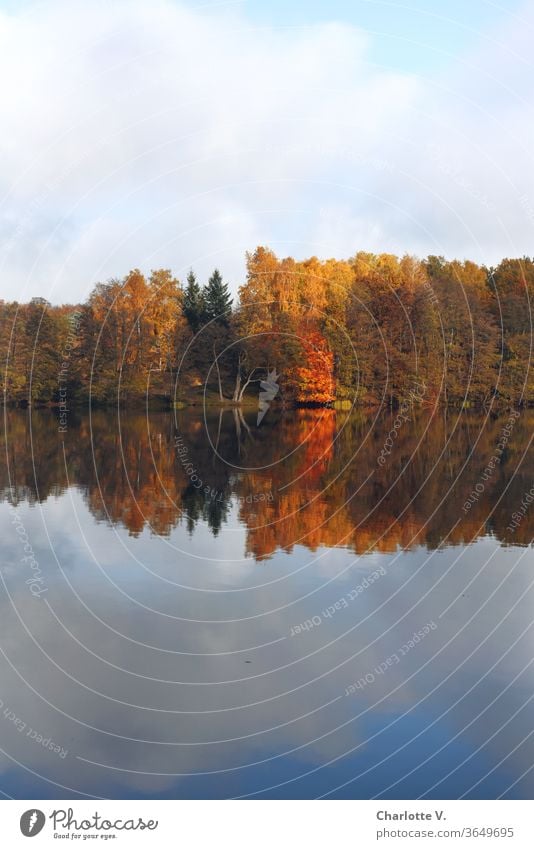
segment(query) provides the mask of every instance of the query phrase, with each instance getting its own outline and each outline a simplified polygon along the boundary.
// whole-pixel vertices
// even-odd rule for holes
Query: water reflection
[[[94,517],[124,526],[134,537],[146,529],[164,537],[183,522],[192,534],[200,521],[216,536],[236,508],[238,523],[247,529],[245,553],[262,561],[279,548],[290,552],[297,543],[313,550],[320,546],[346,545],[359,554],[375,550],[386,552],[422,544],[432,549],[444,544],[462,544],[491,533],[503,543],[530,545],[534,534],[534,511],[525,510],[519,522],[513,516],[531,489],[534,472],[533,454],[527,450],[533,433],[534,411],[494,418],[466,413],[455,415],[432,412],[413,414],[398,427],[397,414],[372,418],[325,409],[273,414],[257,428],[256,413],[213,412],[204,418],[201,412],[120,415],[99,411],[71,422],[66,435],[59,432],[53,412],[36,410],[30,415],[16,410],[7,412],[7,437],[0,461],[0,485],[5,498],[42,502],[76,485],[83,493]]]
[[[508,420],[424,413],[399,427],[385,463],[376,461],[395,425],[395,414],[376,421],[326,410],[270,415],[256,428],[256,415],[190,413],[110,416],[101,411],[69,421],[68,433],[60,434],[53,413],[8,411],[1,474],[4,501],[0,513],[3,553],[0,590],[0,790],[18,798],[121,797],[373,797],[531,797],[533,789],[531,715],[533,680],[531,515],[528,509],[514,531],[507,529],[534,477],[528,446],[534,417],[526,410],[515,421],[497,462],[487,471]],[[31,561],[24,561],[27,538],[42,576],[43,595],[30,592]]]

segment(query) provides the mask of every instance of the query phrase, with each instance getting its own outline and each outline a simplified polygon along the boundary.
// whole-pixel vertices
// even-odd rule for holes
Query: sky
[[[513,0],[494,2],[479,0],[308,0],[246,0],[242,2],[179,2],[175,0],[16,0],[0,0],[0,298],[23,301],[40,294],[55,303],[84,301],[96,282],[123,276],[132,268],[170,268],[182,280],[192,266],[203,280],[217,265],[235,293],[245,276],[245,252],[263,243],[282,256],[350,257],[360,250],[467,258],[492,266],[504,256],[534,255],[534,81],[531,46],[534,36],[534,4]]]

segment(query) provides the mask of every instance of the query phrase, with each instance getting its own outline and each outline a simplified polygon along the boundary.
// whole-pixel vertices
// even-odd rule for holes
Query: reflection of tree
[[[70,484],[80,488],[96,520],[123,525],[134,536],[146,529],[164,536],[182,522],[192,534],[199,523],[205,523],[215,536],[228,520],[231,503],[236,503],[240,520],[247,530],[247,553],[264,560],[278,549],[290,551],[298,544],[314,551],[322,546],[344,545],[361,554],[370,550],[391,551],[420,544],[433,549],[441,545],[467,543],[488,532],[507,544],[530,544],[534,535],[534,508],[526,511],[514,533],[509,528],[511,518],[534,481],[532,451],[522,457],[534,425],[534,413],[524,410],[513,426],[498,461],[488,475],[487,468],[509,420],[506,416],[487,420],[467,411],[458,418],[438,413],[410,413],[411,420],[396,429],[393,446],[382,466],[376,460],[395,424],[395,412],[372,422],[363,414],[341,414],[329,409],[295,411],[287,415],[272,409],[258,429],[255,410],[246,413],[229,410],[208,416],[206,426],[203,417],[180,412],[177,421],[165,413],[111,416],[101,411],[69,421],[67,433],[59,433],[57,417],[52,412],[7,410],[0,454],[0,487],[5,500],[34,502],[62,494]],[[463,508],[472,492],[478,493],[467,510]],[[184,453],[177,452],[179,436]]]

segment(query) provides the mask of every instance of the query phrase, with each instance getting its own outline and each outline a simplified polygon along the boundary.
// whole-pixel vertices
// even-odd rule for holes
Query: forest
[[[280,391],[275,402],[285,406],[398,407],[404,403],[473,407],[527,405],[534,402],[534,384],[530,366],[532,342],[531,296],[534,292],[534,259],[505,259],[492,269],[467,261],[359,252],[347,260],[278,258],[270,249],[260,246],[246,256],[246,278],[235,300],[217,268],[203,285],[192,270],[182,283],[167,269],[153,270],[148,277],[135,268],[123,278],[97,284],[85,303],[56,306],[39,297],[26,304],[0,301],[0,342],[4,404],[71,407],[81,404],[170,406],[203,403],[238,406],[257,401],[260,383],[270,373],[277,373]]]

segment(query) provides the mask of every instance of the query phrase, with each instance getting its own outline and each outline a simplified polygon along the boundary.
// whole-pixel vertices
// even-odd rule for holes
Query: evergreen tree
[[[222,277],[218,269],[215,269],[208,281],[207,285],[204,289],[205,315],[207,322],[215,319],[220,323],[227,325],[231,313],[232,301],[227,284],[223,283]]]
[[[184,291],[182,309],[185,317],[193,333],[197,333],[205,320],[205,309],[204,296],[196,279],[194,272],[191,269],[187,277],[187,285]]]

